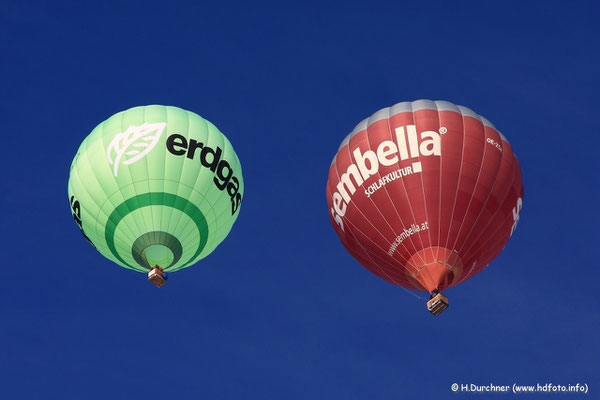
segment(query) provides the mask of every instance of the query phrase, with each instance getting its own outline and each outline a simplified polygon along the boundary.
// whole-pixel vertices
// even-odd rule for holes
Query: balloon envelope
[[[451,287],[475,275],[488,265],[504,247],[517,225],[522,205],[523,189],[519,164],[506,138],[487,120],[467,108],[444,101],[421,100],[401,103],[381,110],[363,121],[344,139],[330,167],[326,193],[331,221],[344,246],[363,266],[387,281],[407,288],[430,291]]]
[[[191,265],[211,253],[229,232],[238,215],[244,189],[240,162],[229,141],[214,125],[196,114],[176,107],[153,105],[133,108],[116,114],[97,126],[82,143],[71,165],[68,187],[68,192],[73,218],[88,241],[107,258],[124,267],[146,273],[151,266],[159,265],[167,271],[174,271]]]

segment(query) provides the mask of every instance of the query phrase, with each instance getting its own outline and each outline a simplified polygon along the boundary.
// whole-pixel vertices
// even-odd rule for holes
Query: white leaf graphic
[[[107,157],[110,164],[113,165],[113,173],[115,177],[118,175],[118,168],[120,163],[127,165],[134,163],[150,152],[158,142],[166,126],[166,122],[158,123],[145,123],[139,126],[130,126],[125,132],[116,134],[107,149]]]

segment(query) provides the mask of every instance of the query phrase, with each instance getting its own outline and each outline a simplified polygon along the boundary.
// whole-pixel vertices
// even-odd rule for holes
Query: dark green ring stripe
[[[109,217],[105,227],[105,239],[110,250],[114,257],[126,265],[133,269],[138,269],[123,260],[116,250],[114,237],[117,226],[123,218],[133,211],[146,206],[160,205],[174,208],[188,215],[196,223],[200,237],[199,245],[195,253],[184,265],[192,262],[202,251],[207,243],[208,235],[208,225],[205,217],[200,209],[188,200],[173,194],[162,192],[152,192],[135,196],[125,201],[115,208]]]

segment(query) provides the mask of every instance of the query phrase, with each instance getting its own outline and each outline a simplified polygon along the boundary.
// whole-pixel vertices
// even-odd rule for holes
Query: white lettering
[[[351,195],[355,193],[356,187],[352,183],[350,179],[351,175],[354,179],[357,186],[361,186],[364,182],[360,174],[356,165],[352,164],[348,168],[346,172],[340,178],[340,180],[336,187],[337,190],[341,195],[346,203],[350,203],[350,196]],[[347,185],[346,186],[350,192],[349,196],[343,185]]]
[[[421,134],[423,140],[420,146],[420,151],[423,156],[428,156],[432,155],[441,156],[441,140],[440,135],[433,131],[426,131]],[[425,138],[429,138],[426,141]]]
[[[377,155],[373,151],[369,150],[362,155],[359,148],[358,148],[353,151],[354,158],[356,162],[364,180],[377,173],[379,166]],[[369,167],[367,167],[365,161],[369,160]]]
[[[399,127],[395,129],[398,146],[400,157],[401,160],[405,160],[409,158],[407,148],[405,136],[405,132],[404,127]]]
[[[410,158],[417,158],[421,156],[441,156],[441,138],[439,133],[434,131],[425,131],[420,133],[420,144],[415,125],[408,125],[395,128],[396,140],[397,144],[389,140],[382,141],[378,146],[376,151],[368,150],[362,153],[359,147],[352,152],[355,162],[347,167],[347,171],[340,176],[340,180],[336,187],[337,191],[332,196],[333,206],[331,210],[333,218],[343,231],[342,218],[345,214],[352,195],[372,176],[378,173],[380,164],[384,166],[390,166]],[[421,163],[418,159],[411,166],[403,167],[385,175],[370,185],[364,192],[367,198],[373,195],[378,189],[402,177],[421,172]],[[515,213],[521,212],[519,208]],[[516,226],[517,216],[513,230]]]
[[[377,150],[377,157],[379,161],[383,166],[390,166],[398,162],[398,156],[395,154],[398,150],[395,143],[391,141],[383,141],[379,146]],[[391,159],[387,157],[393,154],[394,155]]]
[[[342,196],[337,192],[335,194],[334,192],[332,199],[333,199],[334,207],[335,212],[341,217],[345,216],[346,208],[347,208],[346,204],[343,200]]]
[[[416,127],[413,125],[409,125],[407,128],[407,133],[410,151],[411,158],[418,157],[419,155],[419,151],[417,137]]]

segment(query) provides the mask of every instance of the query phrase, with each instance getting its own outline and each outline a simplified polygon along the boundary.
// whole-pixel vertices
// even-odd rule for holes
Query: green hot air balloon
[[[73,217],[86,239],[102,254],[122,267],[149,273],[149,279],[159,287],[165,282],[166,273],[190,266],[210,254],[229,232],[238,215],[244,189],[240,162],[230,142],[213,124],[194,113],[176,107],[155,105],[132,108],[114,115],[98,125],[82,143],[71,165],[68,187],[68,193]]]

